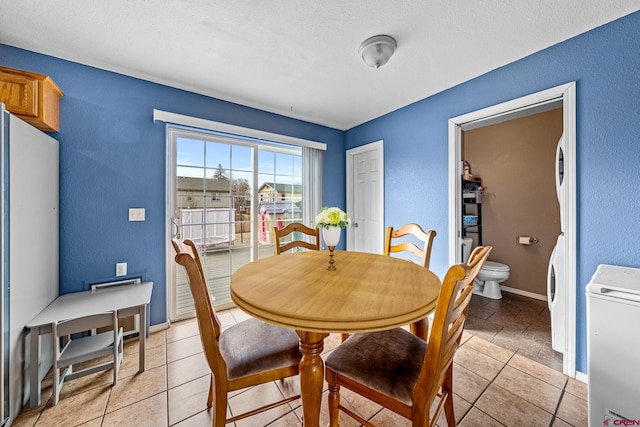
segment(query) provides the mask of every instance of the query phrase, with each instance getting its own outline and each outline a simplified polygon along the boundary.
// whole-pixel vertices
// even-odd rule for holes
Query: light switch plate
[[[129,208],[129,221],[145,221],[145,208]]]

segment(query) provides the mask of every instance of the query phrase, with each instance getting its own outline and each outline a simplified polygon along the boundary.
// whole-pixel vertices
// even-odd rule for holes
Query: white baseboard
[[[588,374],[578,371],[576,371],[576,374],[575,379],[582,382],[586,384],[588,384]]]
[[[546,295],[542,295],[518,289],[500,285],[501,290],[507,292],[519,295],[528,297],[534,299],[545,301],[547,301],[547,297]]]

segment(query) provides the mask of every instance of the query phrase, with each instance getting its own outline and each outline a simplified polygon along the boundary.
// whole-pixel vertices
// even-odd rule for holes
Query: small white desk
[[[92,291],[77,292],[63,295],[58,297],[25,326],[31,331],[30,370],[30,407],[35,409],[40,403],[41,385],[38,377],[40,346],[40,336],[52,332],[52,323],[110,311],[117,311],[119,319],[139,314],[140,318],[139,345],[139,372],[143,372],[145,368],[145,339],[147,334],[146,307],[150,302],[153,284],[152,282],[145,282],[140,284],[119,286]]]

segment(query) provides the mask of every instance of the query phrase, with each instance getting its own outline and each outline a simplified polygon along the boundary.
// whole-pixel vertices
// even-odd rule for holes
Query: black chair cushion
[[[299,336],[292,330],[266,323],[252,318],[231,327],[222,332],[219,339],[220,352],[227,364],[227,375],[230,380],[271,370],[298,364],[302,356],[299,350]]]
[[[412,393],[420,372],[426,350],[426,343],[404,329],[397,328],[391,330],[362,334],[354,334],[330,354],[325,363],[327,367],[339,374],[406,404],[411,405]]]

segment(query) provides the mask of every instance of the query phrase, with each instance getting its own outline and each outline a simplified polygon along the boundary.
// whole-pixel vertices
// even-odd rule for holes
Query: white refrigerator
[[[2,193],[0,239],[1,290],[0,295],[1,344],[0,361],[0,425],[11,424],[29,397],[29,344],[24,326],[58,295],[59,287],[59,240],[58,236],[59,224],[59,144],[57,140],[30,125],[6,111],[4,105],[0,102],[0,156]],[[51,366],[52,354],[52,339],[44,336],[41,340],[42,355],[39,375],[44,376]]]
[[[604,425],[623,425],[620,420],[631,420],[637,426],[640,422],[640,269],[608,265],[599,265],[586,289],[587,303],[588,391],[589,427],[600,427]]]

